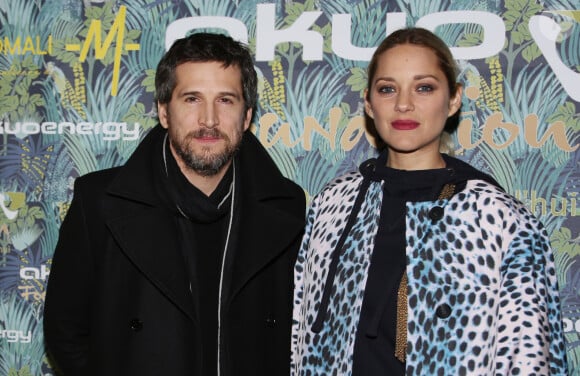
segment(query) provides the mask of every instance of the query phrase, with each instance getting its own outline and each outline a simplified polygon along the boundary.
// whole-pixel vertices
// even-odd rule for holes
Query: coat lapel
[[[240,224],[239,240],[235,246],[234,255],[234,265],[230,289],[232,298],[242,289],[248,280],[262,269],[271,261],[281,254],[289,251],[289,247],[293,246],[301,235],[303,223],[299,220],[264,204],[258,204],[244,209],[244,219]]]
[[[246,131],[238,157],[241,192],[240,198],[241,202],[238,225],[237,237],[233,249],[233,265],[231,278],[227,276],[225,294],[230,300],[241,290],[250,279],[277,257],[286,252],[297,252],[297,248],[304,226],[304,217],[305,205],[303,192],[298,192],[293,185],[284,178],[266,151],[252,133]]]
[[[196,321],[196,317],[191,292],[189,288],[189,279],[182,256],[177,223],[175,217],[171,216],[166,212],[158,209],[149,209],[148,213],[127,217],[121,217],[109,220],[107,224],[113,236],[120,246],[122,250],[148,280],[153,284],[171,301],[182,311],[193,320]]]

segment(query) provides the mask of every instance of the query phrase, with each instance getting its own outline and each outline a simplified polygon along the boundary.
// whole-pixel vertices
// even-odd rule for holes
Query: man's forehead
[[[198,80],[210,80],[223,81],[234,80],[241,84],[241,76],[242,78],[241,70],[238,66],[232,65],[226,67],[220,62],[210,61],[212,62],[185,62],[176,66],[176,74],[181,79],[194,78]]]
[[[237,71],[241,73],[241,69],[239,65],[234,63],[228,64],[225,62],[220,61],[216,61],[210,60],[212,61],[184,61],[180,62],[176,65],[176,69],[182,68],[193,67],[213,67],[224,70],[228,70]]]
[[[184,62],[176,67],[176,85],[174,89],[174,95],[178,95],[197,94],[201,95],[204,93],[209,95],[210,93],[222,95],[226,94],[242,98],[243,96],[243,87],[240,68],[232,65],[224,68],[223,63],[213,61],[211,62]]]

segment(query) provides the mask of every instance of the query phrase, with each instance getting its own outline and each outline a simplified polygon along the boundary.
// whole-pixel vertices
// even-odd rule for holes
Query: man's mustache
[[[222,133],[222,132],[215,128],[200,128],[200,129],[190,132],[189,135],[190,137],[199,138],[203,138],[207,137],[214,138],[227,139],[226,135]]]

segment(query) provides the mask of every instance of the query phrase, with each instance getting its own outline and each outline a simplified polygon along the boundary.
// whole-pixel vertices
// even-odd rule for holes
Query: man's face
[[[240,144],[244,130],[248,129],[251,119],[252,109],[245,110],[240,68],[236,66],[223,67],[221,62],[187,62],[176,66],[176,85],[169,103],[158,105],[158,112],[161,125],[168,130],[171,150],[180,167],[201,176],[213,176],[227,168]]]

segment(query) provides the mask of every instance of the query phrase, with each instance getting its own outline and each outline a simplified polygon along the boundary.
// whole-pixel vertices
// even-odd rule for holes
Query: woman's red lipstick
[[[398,130],[412,130],[418,127],[419,123],[415,121],[411,120],[396,120],[392,122],[393,129],[394,128]]]

